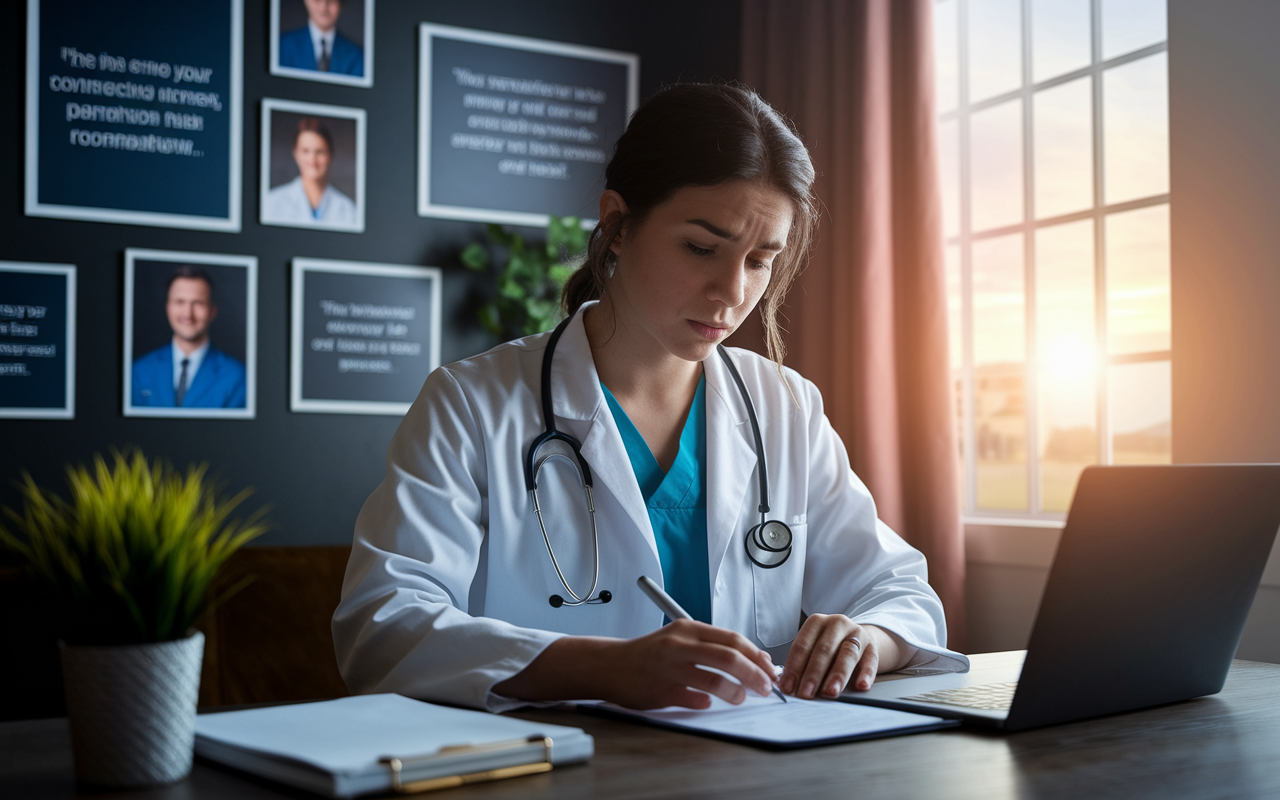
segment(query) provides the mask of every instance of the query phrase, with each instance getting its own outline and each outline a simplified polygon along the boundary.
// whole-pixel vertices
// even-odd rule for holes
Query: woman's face
[[[770,186],[749,182],[735,182],[713,186],[682,188],[636,225],[627,225],[613,247],[618,263],[607,290],[621,330],[686,361],[702,361],[751,314],[769,284],[774,259],[786,245],[794,210],[788,197]],[[607,192],[601,203],[602,219],[608,219],[607,205],[625,210],[625,201],[614,192]]]
[[[293,153],[301,176],[305,181],[326,182],[331,156],[329,148],[324,138],[315,132],[309,131],[304,131],[297,136]]]

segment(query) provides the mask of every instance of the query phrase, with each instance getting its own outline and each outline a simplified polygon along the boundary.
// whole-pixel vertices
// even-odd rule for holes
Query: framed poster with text
[[[429,373],[439,366],[441,329],[441,270],[434,268],[295,257],[292,266],[291,410],[298,412],[405,415]]]
[[[73,419],[75,392],[76,289],[76,267],[72,265],[0,262],[0,418],[40,418]]]
[[[243,0],[206,0],[197,4],[145,0],[115,3],[86,0],[28,0],[25,213],[30,216],[236,232],[241,228],[241,189]]]
[[[596,217],[606,163],[638,102],[639,58],[635,54],[424,23],[420,25],[418,213],[423,216],[545,227],[550,215]]]

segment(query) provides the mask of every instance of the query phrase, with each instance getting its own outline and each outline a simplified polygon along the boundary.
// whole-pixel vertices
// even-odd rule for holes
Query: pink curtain
[[[790,294],[785,308],[789,364],[820,386],[832,424],[847,445],[854,469],[874,493],[881,518],[928,557],[931,582],[946,607],[951,647],[964,646],[964,547],[959,502],[953,398],[949,373],[940,197],[937,188],[932,52],[932,0],[743,0],[742,79],[797,124],[818,169],[817,193],[825,207],[814,258]]]

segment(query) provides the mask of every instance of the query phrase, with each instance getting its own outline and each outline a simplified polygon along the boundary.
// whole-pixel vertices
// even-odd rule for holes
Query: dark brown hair
[[[298,140],[303,133],[308,132],[315,133],[324,139],[331,155],[334,153],[334,147],[332,135],[328,128],[320,119],[312,117],[303,117],[298,123],[294,139],[294,147],[296,148]]]
[[[776,316],[787,291],[807,261],[818,218],[818,205],[812,191],[815,174],[809,154],[793,125],[750,89],[736,84],[677,84],[655,94],[638,109],[618,141],[606,170],[605,189],[616,191],[628,205],[628,216],[601,220],[591,235],[584,264],[569,278],[561,298],[566,313],[574,314],[583,303],[603,297],[616,261],[610,247],[625,225],[639,224],[654,209],[683,187],[710,186],[739,181],[761,183],[782,192],[793,203],[794,213],[786,249],[775,258],[769,284],[759,302],[769,356],[780,365],[786,350]]]
[[[175,267],[168,280],[166,286],[166,294],[170,290],[175,281],[179,279],[184,279],[199,280],[205,282],[208,287],[210,302],[214,302],[214,283],[210,275],[204,270],[191,265],[180,265]]]

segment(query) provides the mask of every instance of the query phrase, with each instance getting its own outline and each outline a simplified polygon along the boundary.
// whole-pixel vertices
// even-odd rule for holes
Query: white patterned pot
[[[195,716],[205,635],[197,631],[185,639],[158,643],[120,646],[61,646],[61,657],[77,779],[84,783],[103,786],[140,787],[170,784],[187,776],[192,766]]]

